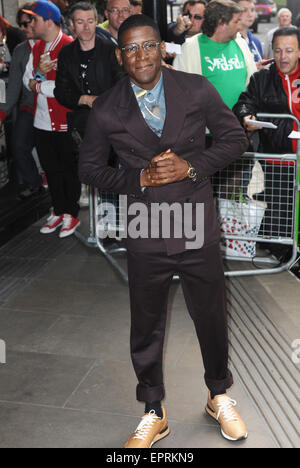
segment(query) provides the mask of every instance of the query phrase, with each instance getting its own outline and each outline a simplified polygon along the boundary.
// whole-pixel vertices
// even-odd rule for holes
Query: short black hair
[[[123,22],[119,29],[118,34],[118,42],[120,47],[122,44],[122,38],[125,32],[131,29],[141,27],[149,27],[153,29],[157,35],[160,42],[161,40],[161,36],[159,28],[156,22],[150,17],[146,15],[132,15]]]
[[[285,28],[281,28],[275,31],[272,41],[272,48],[274,48],[274,44],[277,37],[287,36],[291,36],[295,35],[297,38],[299,47],[300,49],[300,30],[297,28],[291,27],[287,27]]]
[[[23,6],[18,9],[16,16],[16,22],[20,28],[20,25],[21,19],[23,15],[27,15],[30,20],[33,18],[33,15],[29,15],[29,14],[24,12],[23,10],[25,9],[27,10],[31,10],[33,6],[33,4],[31,3],[25,3],[27,4],[23,4]]]
[[[129,0],[131,5],[136,6],[143,6],[143,0]]]
[[[198,4],[204,4],[202,5],[207,6],[208,3],[207,0],[186,0],[182,8],[183,13],[187,7],[188,6],[194,6]]]
[[[85,11],[93,11],[95,15],[95,18],[98,19],[98,13],[96,8],[92,3],[85,1],[81,1],[72,5],[68,12],[68,18],[70,18],[73,22],[74,20],[74,14],[75,12],[80,10]]]

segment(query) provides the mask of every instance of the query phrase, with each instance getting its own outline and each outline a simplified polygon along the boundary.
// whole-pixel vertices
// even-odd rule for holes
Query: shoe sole
[[[205,408],[207,414],[220,426],[220,430],[223,437],[228,440],[231,441],[239,441],[244,440],[248,438],[248,434],[247,432],[245,436],[242,436],[238,438],[233,438],[226,434],[221,427],[221,426],[220,422],[216,419],[215,414],[207,405]]]
[[[76,227],[69,231],[65,231],[61,232],[60,231],[59,238],[65,238],[74,234],[74,233],[81,224],[80,221],[76,226]]]
[[[41,234],[50,234],[54,232],[61,226],[62,226],[63,223],[61,221],[61,223],[56,226],[57,227],[50,229],[46,229],[48,230],[43,232],[43,230],[42,232],[43,227],[40,231]]]
[[[166,437],[170,434],[170,430],[168,426],[165,429],[155,436],[152,443],[151,442],[150,448],[152,448],[152,446],[160,440],[161,440]]]

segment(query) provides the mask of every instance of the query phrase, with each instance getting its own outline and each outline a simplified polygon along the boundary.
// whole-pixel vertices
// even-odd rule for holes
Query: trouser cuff
[[[231,372],[228,368],[226,378],[221,380],[210,379],[205,373],[205,381],[208,388],[213,394],[223,394],[227,392],[225,391],[233,385],[233,377]]]
[[[137,389],[137,400],[139,401],[151,403],[163,400],[165,396],[165,392],[164,385],[162,385],[154,387],[147,387],[141,384],[138,384]]]

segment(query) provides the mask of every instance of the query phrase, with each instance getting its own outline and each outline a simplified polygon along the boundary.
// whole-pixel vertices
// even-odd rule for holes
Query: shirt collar
[[[163,73],[161,73],[161,76],[159,81],[156,85],[152,90],[146,90],[137,86],[131,80],[131,85],[137,99],[140,97],[142,97],[147,94],[149,95],[151,92],[151,94],[156,101],[159,97],[161,93],[163,86]]]

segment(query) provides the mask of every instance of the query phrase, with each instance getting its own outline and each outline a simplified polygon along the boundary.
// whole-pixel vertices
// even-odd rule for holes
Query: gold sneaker
[[[162,419],[157,416],[154,410],[152,410],[144,415],[139,425],[136,430],[129,438],[123,448],[137,449],[146,448],[151,448],[153,444],[165,437],[170,433],[166,413],[164,408],[162,408],[163,413],[163,417]]]
[[[206,412],[216,420],[220,424],[221,430],[223,437],[231,441],[236,441],[245,439],[248,437],[247,430],[245,424],[237,412],[234,408],[237,404],[235,400],[233,400],[226,394],[220,395],[216,395],[212,400],[209,392],[207,407],[206,405]]]

